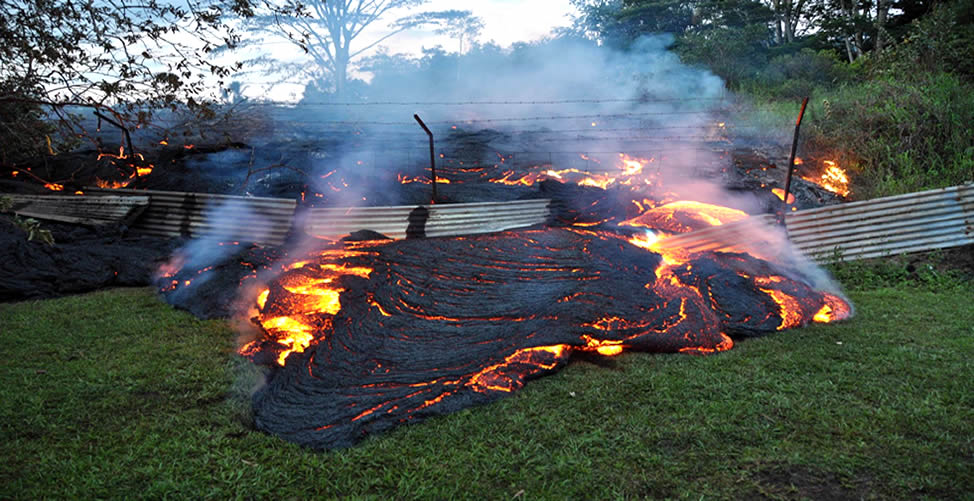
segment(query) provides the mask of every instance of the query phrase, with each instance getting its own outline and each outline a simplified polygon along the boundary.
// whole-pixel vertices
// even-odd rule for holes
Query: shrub
[[[799,98],[812,95],[817,89],[830,88],[842,83],[853,81],[855,74],[854,69],[840,61],[836,53],[828,50],[816,51],[809,48],[804,48],[797,52],[776,56],[763,68],[749,84],[749,88],[762,94],[777,98]]]
[[[912,75],[909,81],[888,77],[842,87],[829,96],[829,113],[816,113],[810,122],[806,136],[806,151],[840,151],[840,162],[853,170],[853,190],[863,199],[961,184],[974,179],[974,145],[970,142],[974,134],[974,87],[949,73]]]

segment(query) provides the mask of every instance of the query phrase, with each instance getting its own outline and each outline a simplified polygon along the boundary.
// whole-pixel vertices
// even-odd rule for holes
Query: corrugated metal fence
[[[854,260],[947,248],[974,244],[974,183],[952,187],[798,211],[786,215],[785,222],[789,239],[805,254],[820,263],[835,260]],[[668,248],[681,248],[693,251],[713,250],[743,246],[760,249],[762,238],[774,238],[770,233],[761,235],[760,227],[773,224],[773,216],[763,215],[732,223],[667,238],[659,243]]]
[[[90,195],[139,195],[149,197],[149,205],[131,227],[137,231],[152,235],[173,237],[182,236],[197,237],[204,236],[279,245],[285,241],[294,226],[297,205],[296,200],[148,190],[111,190],[94,188],[85,190]],[[532,199],[519,201],[432,205],[309,209],[301,229],[309,235],[322,238],[337,238],[359,230],[370,230],[401,240],[411,231],[428,237],[449,236],[494,232],[546,223],[549,216],[549,199]]]
[[[204,236],[212,237],[227,241],[247,241],[279,245],[284,242],[291,229],[297,204],[296,200],[197,193],[145,190],[105,189],[88,188],[84,192],[94,195],[140,195],[149,197],[149,205],[130,227],[139,232],[156,236],[171,237],[186,236],[194,238]]]
[[[86,197],[70,195],[30,195],[12,194],[3,196],[11,199],[13,203],[12,212],[22,217],[35,217],[47,220],[95,226],[117,223],[130,223],[149,205],[149,196],[109,195],[97,197]]]
[[[366,229],[378,232],[395,239],[405,238],[408,233],[422,234],[428,237],[452,236],[495,232],[545,223],[549,216],[549,199],[533,199],[520,201],[408,206],[311,209],[304,229],[309,235],[317,237],[339,237],[354,231]]]
[[[798,211],[786,215],[785,222],[790,240],[804,253],[820,263],[836,259],[854,260],[974,244],[974,182],[960,186]],[[90,189],[91,194],[149,196],[149,205],[133,225],[134,229],[158,236],[181,236],[221,235],[229,239],[281,244],[291,231],[295,218],[296,200],[176,192]],[[302,229],[308,234],[319,237],[336,237],[358,230],[372,230],[394,238],[404,238],[408,232],[421,230],[429,237],[493,232],[545,223],[549,214],[548,199],[423,206],[427,213],[412,206],[310,209]],[[771,216],[763,215],[741,221],[668,238],[660,242],[668,247],[699,251],[732,247],[745,243],[758,248],[760,235],[755,229],[773,223]]]

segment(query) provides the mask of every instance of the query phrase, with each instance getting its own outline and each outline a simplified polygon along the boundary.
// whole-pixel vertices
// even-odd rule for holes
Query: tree
[[[104,2],[65,0],[0,0],[0,109],[3,117],[0,129],[0,162],[8,166],[39,152],[53,153],[50,122],[44,119],[53,115],[64,139],[84,135],[75,116],[68,112],[73,107],[84,107],[96,110],[124,127],[132,129],[148,122],[153,111],[161,107],[187,106],[197,110],[206,110],[206,91],[229,75],[233,68],[213,63],[208,56],[216,46],[235,44],[239,39],[224,21],[224,14],[250,15],[249,0],[234,0],[229,5],[214,0],[189,0],[178,6],[155,0],[113,0]]]
[[[685,63],[705,65],[722,78],[730,88],[736,88],[744,81],[754,77],[767,62],[773,37],[770,26],[775,17],[773,12],[764,4],[756,0],[722,0],[697,4],[694,10],[694,22],[674,44],[674,49]]]
[[[463,55],[463,45],[464,37],[471,39],[477,36],[482,30],[484,25],[481,19],[477,16],[473,16],[471,11],[449,10],[451,11],[443,11],[440,15],[445,25],[435,30],[436,34],[444,34],[459,40],[459,48],[458,53]]]
[[[777,45],[796,42],[796,35],[800,26],[808,24],[808,20],[810,3],[806,0],[767,0],[769,6],[774,14],[773,24],[775,37],[774,40]]]
[[[618,14],[622,7],[622,0],[570,0],[578,13],[573,20],[572,27],[560,33],[564,37],[580,37],[594,40],[601,44],[613,46],[623,46],[624,30],[618,18]]]
[[[312,60],[320,70],[331,73],[336,95],[341,99],[345,98],[348,79],[348,70],[353,60],[388,39],[409,29],[456,20],[459,12],[469,15],[469,11],[424,12],[401,17],[390,24],[388,32],[366,41],[361,40],[364,31],[393,10],[417,7],[428,0],[344,0],[340,1],[310,0],[290,14],[282,13],[281,9],[286,9],[289,4],[266,3],[274,9],[252,18],[252,27],[256,30],[285,38],[300,47]]]

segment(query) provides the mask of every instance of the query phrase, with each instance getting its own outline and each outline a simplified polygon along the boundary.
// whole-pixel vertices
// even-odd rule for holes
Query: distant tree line
[[[580,13],[573,27],[573,32],[596,38],[607,45],[625,47],[642,35],[667,32],[674,36],[674,48],[686,62],[706,65],[721,76],[734,88],[762,79],[776,79],[775,73],[800,73],[813,80],[842,78],[833,62],[842,60],[879,69],[893,66],[896,59],[920,59],[921,67],[929,66],[931,61],[941,63],[941,67],[971,77],[972,64],[969,55],[974,52],[974,0],[959,0],[948,2],[929,0],[572,0]],[[803,71],[797,65],[807,65]]]

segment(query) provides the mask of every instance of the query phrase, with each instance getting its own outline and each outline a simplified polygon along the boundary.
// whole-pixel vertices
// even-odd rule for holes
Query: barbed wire
[[[349,102],[303,101],[295,103],[261,102],[245,102],[244,106],[279,107],[322,106],[347,107],[372,106],[463,106],[486,105],[552,105],[577,104],[628,103],[650,104],[656,103],[693,102],[707,102],[728,100],[726,96],[711,98],[667,98],[663,99],[637,98],[591,98],[544,100],[493,100],[469,101],[401,101]]]
[[[627,132],[638,132],[650,130],[696,130],[720,127],[717,123],[691,126],[657,126],[635,127],[612,127],[606,128],[597,126],[586,128],[541,130],[537,129],[506,129],[501,132],[507,134],[528,134],[537,135],[571,133]],[[356,130],[352,133],[368,137],[416,136],[414,131],[402,132],[383,131],[378,133],[371,133],[366,135],[365,131]],[[278,124],[300,126],[316,125],[328,122],[291,120],[275,122]],[[728,130],[747,129],[761,129],[768,128],[768,125],[742,125],[726,124],[722,127]],[[781,126],[793,126],[792,121],[781,122]],[[450,139],[447,135],[444,140]],[[414,126],[415,123],[408,123]]]
[[[599,119],[637,119],[641,117],[660,116],[703,115],[711,114],[713,111],[668,111],[666,112],[651,112],[604,114],[567,115],[538,116],[528,117],[504,117],[448,120],[429,121],[425,123],[432,125],[458,125],[480,123],[519,122],[582,119],[586,120]],[[417,124],[413,121],[401,121],[394,122],[359,120],[316,120],[304,122],[308,124],[335,125],[343,125],[350,126],[361,125],[400,126],[404,125],[413,126]]]

